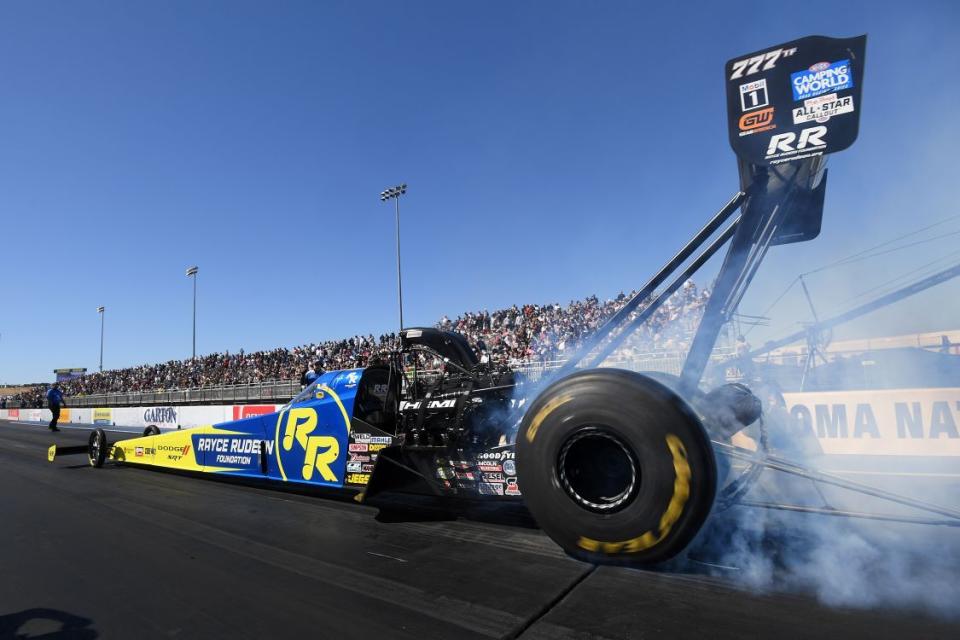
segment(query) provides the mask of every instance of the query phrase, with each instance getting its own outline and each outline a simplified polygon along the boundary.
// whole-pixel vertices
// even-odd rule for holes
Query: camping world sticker
[[[808,99],[825,94],[838,92],[853,87],[853,79],[848,58],[833,63],[823,62],[818,62],[805,71],[796,72],[791,74],[791,87],[795,101]]]

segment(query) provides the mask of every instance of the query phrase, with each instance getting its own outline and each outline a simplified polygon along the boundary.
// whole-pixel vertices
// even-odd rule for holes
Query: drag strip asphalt
[[[341,496],[329,498],[122,466],[89,467],[85,455],[58,457],[52,465],[45,460],[49,444],[85,445],[90,430],[73,428],[53,435],[45,427],[0,421],[0,498],[3,508],[0,530],[0,637],[141,638],[276,638],[305,634],[319,638],[623,638],[846,637],[881,638],[960,637],[960,625],[903,613],[828,609],[805,597],[784,594],[756,595],[731,587],[717,578],[591,566],[571,559],[520,514],[490,512],[449,514],[436,508],[383,508],[358,504]]]

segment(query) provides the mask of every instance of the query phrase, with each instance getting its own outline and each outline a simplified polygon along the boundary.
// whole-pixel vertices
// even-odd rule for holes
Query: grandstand
[[[363,367],[374,357],[399,347],[394,333],[377,336],[369,335],[249,353],[216,353],[190,359],[91,373],[61,384],[76,405],[170,404],[223,401],[251,402],[288,399],[298,391],[301,374],[316,361],[326,370]],[[633,292],[602,302],[595,295],[567,304],[529,304],[492,311],[467,311],[453,320],[444,315],[436,326],[463,334],[485,360],[535,375],[565,359],[580,346],[581,342],[628,301]],[[610,359],[619,363],[655,360],[649,368],[677,372],[710,292],[699,290],[691,280],[669,298],[645,324]],[[43,386],[23,390],[9,399],[10,406],[43,407]],[[443,363],[420,361],[422,369],[437,368]]]
[[[249,353],[216,353],[190,359],[91,373],[62,384],[74,407],[235,403],[286,402],[300,390],[300,375],[317,361],[327,370],[364,367],[374,357],[399,347],[395,333],[377,336],[369,335]],[[554,304],[514,306],[494,311],[467,311],[453,319],[443,316],[435,326],[463,334],[487,362],[505,365],[534,379],[559,366],[582,345],[582,341],[633,297],[633,291],[602,302],[594,295],[565,305]],[[688,281],[627,341],[604,364],[639,371],[659,371],[678,374],[710,293]],[[822,349],[821,362],[826,365],[872,351],[909,348],[953,355],[960,353],[960,330],[833,342]],[[762,359],[762,365],[776,365],[776,376],[786,381],[801,376],[808,354],[805,344],[771,350]],[[43,407],[46,385],[18,385],[0,390],[0,404],[12,407]],[[732,344],[714,350],[713,362],[733,363],[743,352]],[[417,364],[420,372],[440,369],[442,362],[429,362],[422,354]],[[733,377],[739,375],[735,367],[730,367]]]

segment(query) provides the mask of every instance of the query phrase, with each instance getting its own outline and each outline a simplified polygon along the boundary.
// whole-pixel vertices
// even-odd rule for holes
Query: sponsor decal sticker
[[[427,409],[454,409],[456,406],[456,399],[450,399],[446,400],[432,400],[428,402]],[[400,411],[412,410],[416,410],[420,409],[422,401],[411,402],[405,401],[401,401],[400,406]]]
[[[191,449],[191,445],[176,446],[170,445],[165,445],[161,444],[155,448],[156,451],[165,454],[166,459],[174,461],[179,460],[188,455]]]
[[[365,485],[369,482],[370,474],[356,473],[347,474],[346,483],[351,484],[360,484]]]
[[[787,49],[779,48],[771,51],[762,53],[755,56],[737,61],[732,64],[732,71],[729,79],[732,80],[751,75],[761,71],[767,71],[775,67],[779,59],[794,55],[796,48],[789,48]]]
[[[217,454],[211,459],[210,455],[205,458],[206,464],[211,465],[236,466],[250,466],[258,463],[261,449],[261,441],[265,444],[267,455],[272,455],[274,448],[274,442],[270,440],[262,440],[258,438],[239,436],[215,435],[194,436],[193,440],[196,451]]]
[[[294,407],[280,414],[277,425],[276,438],[278,450],[278,468],[285,482],[289,476],[309,482],[341,483],[345,468],[345,455],[341,455],[341,449],[348,449],[349,418],[339,398],[333,390],[328,387],[321,388],[334,401],[324,403],[318,407]],[[342,432],[337,426],[342,416],[343,422]],[[315,473],[320,476],[315,480]]]
[[[478,465],[478,469],[483,472],[499,472],[503,470],[502,466],[499,464],[486,464],[480,463]]]
[[[515,451],[494,451],[492,452],[485,452],[477,456],[477,460],[488,461],[497,461],[511,459],[515,458]]]
[[[516,476],[516,465],[514,460],[510,459],[504,461],[502,467],[504,473],[509,476]]]
[[[519,488],[517,478],[508,478],[505,489],[505,494],[511,496],[517,496],[521,495]]]
[[[353,434],[352,440],[357,443],[378,444],[389,444],[393,441],[391,437],[383,436],[373,436],[369,434],[362,433]]]
[[[791,73],[791,87],[795,101],[808,99],[825,94],[838,92],[853,87],[853,77],[848,59],[834,62],[820,62],[813,65],[807,70]]]
[[[361,472],[362,468],[362,463],[358,462],[348,462],[345,470],[349,473],[357,473]]]
[[[368,444],[364,443],[351,443],[348,448],[350,452],[355,452],[359,453],[368,451]]]
[[[738,125],[740,130],[739,134],[741,137],[774,129],[777,127],[773,124],[774,114],[774,107],[769,107],[758,111],[749,112],[742,115],[739,120]]]
[[[479,483],[479,491],[481,495],[504,495],[504,487],[502,484],[484,483]]]
[[[356,387],[362,375],[356,371],[351,371],[346,373],[342,373],[337,376],[332,383],[335,387],[341,384],[347,388],[351,388]]]
[[[792,109],[793,124],[800,124],[813,121],[820,123],[827,122],[831,117],[848,113],[852,113],[854,109],[853,96],[838,97],[836,93],[832,93],[803,101],[805,105]]]
[[[826,126],[821,125],[802,129],[798,135],[792,132],[772,135],[769,140],[765,158],[773,161],[772,164],[814,156],[821,155],[826,146],[825,137],[829,131]]]
[[[767,90],[766,79],[761,79],[756,81],[740,85],[739,89],[740,93],[741,111],[745,112],[762,107],[766,107],[769,103]]]
[[[233,419],[237,420],[245,418],[274,413],[275,409],[274,405],[237,405],[233,407]]]
[[[437,470],[437,476],[442,479],[446,480],[450,480],[454,479],[455,475],[453,470],[447,467],[439,467]]]
[[[173,407],[153,407],[145,410],[143,416],[144,422],[148,424],[155,423],[177,424],[177,410]]]

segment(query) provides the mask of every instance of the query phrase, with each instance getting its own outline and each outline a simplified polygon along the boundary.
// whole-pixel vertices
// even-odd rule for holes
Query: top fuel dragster
[[[852,145],[858,132],[866,37],[840,39],[812,36],[730,60],[725,67],[731,145],[738,155],[741,189],[560,371],[541,384],[525,384],[510,370],[481,362],[463,336],[426,327],[401,330],[401,350],[364,369],[326,372],[277,413],[167,433],[150,426],[142,437],[110,443],[103,429],[94,430],[87,447],[50,447],[50,461],[59,453],[87,453],[92,466],[102,467],[105,461],[356,490],[358,500],[372,500],[383,492],[412,492],[466,498],[522,500],[541,527],[570,554],[591,562],[660,563],[686,549],[712,512],[722,510],[742,497],[761,469],[770,468],[907,504],[960,523],[960,513],[872,489],[769,455],[762,436],[756,452],[733,446],[731,436],[764,418],[761,402],[746,386],[726,384],[703,390],[704,371],[723,324],[732,316],[770,246],[813,239],[819,234],[826,184],[826,155]],[[728,248],[681,375],[644,374],[598,366],[686,280],[724,246]],[[442,373],[408,375],[405,362],[422,349],[445,362]],[[745,464],[744,470],[732,471],[731,458]]]

